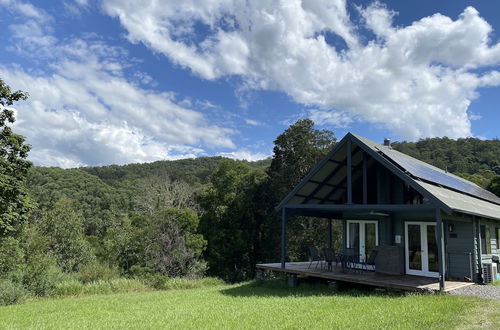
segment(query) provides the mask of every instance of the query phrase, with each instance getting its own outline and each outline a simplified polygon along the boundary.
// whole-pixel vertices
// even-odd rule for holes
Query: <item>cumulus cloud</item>
[[[232,138],[233,130],[211,124],[203,114],[179,104],[174,93],[151,90],[132,82],[138,78],[146,85],[153,81],[148,75],[135,72],[133,79],[127,79],[124,69],[131,65],[126,50],[89,38],[77,38],[61,41],[51,35],[50,20],[38,17],[24,8],[20,13],[29,17],[29,25],[13,24],[9,27],[13,33],[12,37],[19,46],[16,50],[28,59],[38,60],[42,59],[47,63],[46,70],[31,71],[14,66],[0,65],[0,76],[14,88],[29,91],[30,97],[28,101],[15,104],[19,115],[15,127],[16,131],[25,136],[34,147],[29,157],[38,165],[58,165],[64,167],[73,167],[85,165],[114,164],[192,157],[205,154],[204,148],[235,148]],[[9,2],[10,9],[19,3]],[[40,42],[44,38],[50,38],[51,42]],[[203,100],[205,106],[212,105]],[[30,34],[28,28],[36,33]]]
[[[407,139],[446,135],[453,138],[471,135],[471,124],[467,109],[476,96],[478,87],[500,85],[500,74],[493,69],[500,64],[500,43],[491,40],[492,28],[473,7],[467,7],[457,19],[438,14],[420,19],[407,26],[394,26],[392,20],[396,13],[377,1],[365,7],[356,7],[362,20],[356,22],[350,16],[345,0],[324,0],[242,1],[232,0],[136,1],[102,0],[102,7],[106,13],[119,19],[131,42],[144,44],[205,79],[214,79],[237,75],[247,88],[283,91],[297,102],[322,110],[313,114],[326,124],[346,125],[351,118],[384,125],[398,135]],[[370,30],[375,37],[370,41],[362,30]]]
[[[259,152],[252,152],[248,150],[244,149],[243,149],[231,152],[223,152],[219,153],[219,156],[225,157],[237,160],[239,160],[256,161],[265,159],[271,157],[271,156],[272,155]]]

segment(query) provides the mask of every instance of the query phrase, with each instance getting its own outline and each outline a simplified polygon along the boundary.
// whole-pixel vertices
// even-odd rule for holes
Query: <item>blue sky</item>
[[[415,140],[432,136],[496,138],[498,133],[500,94],[500,1],[355,1],[329,0],[245,1],[221,0],[149,1],[89,0],[34,1],[0,0],[0,21],[4,28],[1,34],[0,77],[14,88],[29,91],[30,100],[16,105],[17,116],[16,131],[26,136],[33,149],[29,157],[38,165],[70,167],[129,163],[214,155],[253,160],[272,155],[273,139],[298,118],[312,118],[319,128],[332,129],[338,138],[351,131],[377,141],[389,136],[393,140]]]

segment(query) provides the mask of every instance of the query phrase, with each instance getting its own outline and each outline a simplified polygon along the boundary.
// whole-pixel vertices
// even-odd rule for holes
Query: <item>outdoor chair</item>
[[[324,248],[322,251],[324,259],[324,260],[326,263],[329,271],[332,271],[332,263],[335,262],[335,267],[341,261],[338,255],[336,254],[334,249],[330,248]]]
[[[355,266],[359,261],[359,257],[356,252],[357,251],[353,248],[345,248],[343,252],[341,258],[342,265],[343,271],[348,270],[354,270]]]
[[[317,268],[320,264],[322,261],[322,259],[319,254],[317,247],[314,245],[308,245],[309,255],[311,260],[309,265],[308,268],[311,268],[311,265],[316,261],[317,263],[315,268]]]
[[[369,270],[368,267],[369,266],[375,266],[375,260],[377,256],[378,251],[376,250],[372,250],[369,255],[366,261],[360,263],[363,270]]]

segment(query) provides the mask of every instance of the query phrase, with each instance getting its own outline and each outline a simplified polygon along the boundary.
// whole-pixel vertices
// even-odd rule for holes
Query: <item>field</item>
[[[21,305],[0,307],[0,328],[15,329],[19,328],[56,329],[105,329],[142,328],[147,329],[170,328],[178,329],[223,328],[263,329],[282,328],[294,329],[305,328],[378,328],[466,328],[475,327],[498,328],[500,324],[500,302],[444,295],[421,295],[352,290],[338,291],[323,285],[305,285],[295,288],[289,288],[278,282],[260,284],[250,282],[236,285],[220,285],[206,288],[160,291],[126,294],[102,295],[70,298],[33,300]]]

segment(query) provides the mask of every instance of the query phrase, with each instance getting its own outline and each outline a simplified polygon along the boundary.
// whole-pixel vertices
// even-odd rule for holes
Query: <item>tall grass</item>
[[[111,294],[119,293],[142,292],[151,290],[142,282],[134,279],[119,278],[117,279],[113,279],[108,281],[100,280],[88,283],[82,283],[76,280],[68,281],[60,283],[56,286],[54,294],[56,296],[73,296],[88,295]]]

